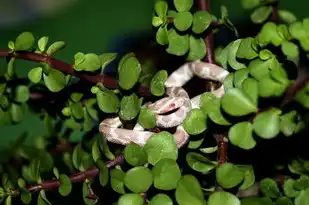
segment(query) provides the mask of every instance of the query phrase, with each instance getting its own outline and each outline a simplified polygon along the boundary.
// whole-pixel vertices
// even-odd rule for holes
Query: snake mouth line
[[[163,116],[171,114],[179,110],[181,108],[179,107],[177,108],[175,108],[167,112],[165,112],[159,115]]]

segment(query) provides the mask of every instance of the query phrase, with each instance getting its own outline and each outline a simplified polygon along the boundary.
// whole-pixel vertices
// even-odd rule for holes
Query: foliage
[[[234,151],[241,152],[243,156],[255,150],[262,156],[263,146],[270,143],[274,153],[279,151],[278,147],[282,146],[280,140],[297,140],[307,131],[309,100],[309,77],[305,74],[309,48],[309,17],[299,21],[291,12],[279,8],[279,2],[271,0],[241,0],[242,6],[251,11],[250,20],[261,28],[256,35],[239,38],[237,29],[228,18],[227,7],[221,6],[221,17],[216,17],[206,8],[199,8],[198,1],[188,0],[175,0],[170,4],[164,0],[157,0],[154,5],[152,23],[157,43],[166,49],[166,53],[180,57],[184,57],[185,61],[205,60],[217,64],[231,72],[223,82],[225,93],[221,99],[207,90],[202,93],[199,103],[200,107],[191,110],[183,122],[183,127],[190,136],[190,142],[179,150],[172,134],[168,129],[152,135],[143,147],[132,143],[125,146],[118,146],[109,142],[99,131],[98,122],[113,116],[118,116],[126,128],[126,123],[138,124],[150,132],[156,127],[156,114],[145,106],[149,99],[161,99],[165,93],[164,84],[170,74],[167,70],[153,69],[140,62],[137,56],[132,52],[122,56],[112,53],[99,54],[78,52],[73,56],[70,64],[54,59],[54,54],[64,48],[66,44],[62,41],[50,42],[47,36],[37,38],[30,32],[24,32],[8,43],[8,50],[0,51],[0,57],[6,57],[8,66],[0,84],[0,121],[2,125],[17,124],[24,120],[26,111],[30,110],[43,120],[48,132],[47,136],[38,136],[33,146],[24,145],[27,133],[19,137],[11,147],[3,152],[1,164],[1,181],[0,194],[1,202],[7,205],[21,203],[26,204],[35,203],[41,205],[51,204],[50,192],[57,190],[61,197],[80,196],[85,204],[106,203],[94,188],[99,185],[102,191],[112,191],[116,197],[111,203],[122,205],[126,204],[139,205],[146,203],[150,205],[192,204],[197,205],[269,205],[309,205],[309,159],[296,153],[264,168],[267,174],[261,174],[252,161],[230,160],[228,156]],[[228,27],[235,36],[227,45],[218,45],[214,46],[211,37],[224,26]],[[38,62],[28,73],[27,79],[23,79],[16,75],[15,62],[20,59]],[[103,70],[117,60],[117,80],[105,75]],[[78,144],[69,141],[69,136],[76,129],[86,134]],[[53,151],[55,147],[67,147],[57,157]],[[139,88],[149,90],[145,95]],[[78,184],[82,185],[79,190],[74,189]],[[232,147],[229,153],[226,147]],[[298,142],[296,147],[305,142]]]

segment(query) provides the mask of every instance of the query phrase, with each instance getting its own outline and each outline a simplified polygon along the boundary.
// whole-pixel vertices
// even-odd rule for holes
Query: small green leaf
[[[88,205],[92,205],[95,204],[95,199],[89,197],[90,194],[92,194],[91,185],[89,181],[85,181],[83,182],[82,191],[82,195],[84,204]]]
[[[297,19],[295,15],[291,12],[287,10],[279,9],[278,11],[278,15],[280,19],[281,19],[287,23],[290,24],[296,21]]]
[[[252,9],[260,4],[260,0],[241,0],[242,5],[244,8],[245,9]]]
[[[51,69],[47,75],[45,74],[43,74],[43,76],[45,84],[50,91],[53,92],[58,92],[62,90],[65,87],[66,83],[65,75],[61,72],[57,70],[53,69]]]
[[[120,106],[119,117],[124,120],[131,120],[135,118],[138,114],[140,109],[140,100],[136,94],[134,93],[129,96],[124,96],[121,101]]]
[[[126,172],[124,179],[124,183],[127,188],[131,191],[135,193],[140,193],[145,192],[149,189],[153,182],[153,177],[151,171],[147,168],[142,166],[139,166],[132,168]]]
[[[15,101],[20,103],[24,103],[25,102],[29,99],[30,95],[29,89],[28,87],[23,85],[19,85],[19,87],[18,85],[15,91]]]
[[[216,169],[216,178],[219,185],[227,189],[232,188],[236,186],[241,183],[244,178],[244,172],[232,163],[225,163],[221,165]]]
[[[232,144],[241,148],[244,149],[248,150],[254,148],[256,144],[256,142],[252,135],[253,135],[253,127],[251,123],[249,122],[239,122],[230,128],[228,135],[228,137],[231,143]]]
[[[157,27],[163,24],[163,20],[159,17],[155,16],[153,16],[152,21],[152,25],[155,27]]]
[[[236,88],[232,88],[221,98],[221,102],[223,110],[227,113],[233,116],[243,116],[257,111],[257,109],[256,105],[250,97],[249,95],[244,92],[240,89]]]
[[[257,36],[257,39],[258,43],[262,46],[266,46],[266,45],[271,43],[275,46],[279,46],[283,41],[284,39],[279,35],[278,31],[277,26],[275,23],[271,22],[268,22],[264,24],[260,32]]]
[[[151,199],[148,204],[149,205],[173,205],[173,201],[172,200],[169,196],[165,194],[160,193],[158,194],[157,194],[153,197]]]
[[[254,10],[254,11],[251,15],[251,17],[250,15],[252,21],[257,24],[263,23],[270,15],[272,10],[272,6],[262,6]]]
[[[156,2],[154,6],[154,9],[156,13],[160,18],[164,18],[166,16],[168,9],[168,5],[166,1],[164,0],[160,0],[156,1]]]
[[[39,51],[44,52],[48,43],[49,39],[49,37],[48,36],[45,36],[41,37],[38,41],[38,45]]]
[[[255,175],[254,170],[252,165],[239,165],[237,166],[244,174],[244,178],[243,182],[239,188],[240,190],[244,190],[248,189],[254,185],[255,181]]]
[[[263,194],[268,197],[275,198],[279,197],[280,196],[280,192],[279,188],[277,184],[273,179],[269,178],[265,178],[260,181],[260,189]]]
[[[231,43],[228,49],[228,54],[227,59],[229,64],[234,70],[238,70],[246,68],[246,65],[237,61],[237,52],[240,46],[240,44],[242,41],[242,39],[238,39],[238,40],[231,42]]]
[[[279,134],[280,130],[280,115],[282,111],[278,109],[274,108],[273,108],[266,111],[260,113],[254,118],[253,123],[253,128],[255,133],[262,138],[266,139],[270,139],[275,137]]]
[[[145,107],[141,107],[140,112],[138,118],[138,123],[143,127],[146,129],[150,129],[155,127],[156,125],[156,116],[153,111]]]
[[[173,0],[176,10],[179,12],[189,11],[193,5],[194,1],[193,3],[193,0]]]
[[[141,166],[147,163],[147,155],[143,147],[141,147],[135,144],[131,143],[132,144],[127,145],[124,150],[124,155],[125,159],[130,165],[135,166]]]
[[[189,149],[196,149],[201,146],[204,140],[204,138],[202,138],[198,140],[190,140],[188,146]]]
[[[76,53],[78,54],[74,56],[75,60],[73,67],[75,70],[80,71],[88,71],[93,72],[97,70],[102,66],[102,62],[99,56],[93,53],[89,53],[81,55],[81,53]]]
[[[298,47],[295,43],[288,41],[284,41],[281,45],[281,49],[285,56],[294,58],[298,56],[299,56],[299,51]]]
[[[142,196],[140,194],[128,193],[130,194],[125,194],[120,197],[117,203],[117,205],[142,205],[144,204],[144,200]]]
[[[252,75],[255,79],[259,80],[263,79],[269,72],[269,70],[271,62],[270,60],[266,60],[266,61],[259,59],[255,59],[249,63],[248,68],[251,76]]]
[[[259,90],[258,85],[258,81],[253,78],[248,77],[250,78],[245,79],[242,84],[242,87],[241,87],[251,98],[254,103],[255,104],[257,105],[258,104]]]
[[[200,59],[204,58],[207,52],[207,48],[204,39],[200,38],[195,38],[195,37],[191,35],[190,38],[190,49],[187,58],[188,61],[200,60]]]
[[[18,51],[23,51],[28,50],[32,48],[35,42],[35,39],[32,33],[30,32],[23,32],[19,35],[18,36],[15,41],[15,50]]]
[[[181,173],[180,169],[175,160],[171,159],[160,159],[162,160],[158,161],[152,169],[152,173],[154,178],[154,186],[156,189],[165,190],[165,191],[169,190],[176,189],[179,181],[181,177]]]
[[[198,11],[193,14],[193,20],[192,31],[197,34],[200,34],[204,32],[210,25],[212,21],[212,17],[210,13],[207,11]]]
[[[175,192],[175,196],[176,200],[179,205],[186,205],[190,204],[199,205],[205,205],[206,203],[203,192],[202,193],[202,188],[198,180],[192,175],[184,175],[180,180],[177,187]]]
[[[27,108],[23,105],[21,105],[13,103],[14,104],[11,104],[10,110],[11,114],[10,112],[13,121],[16,122],[20,122],[22,121],[26,110],[24,109]]]
[[[307,205],[309,202],[309,188],[306,189],[302,190],[301,190],[299,194],[295,197],[294,204],[297,205]]]
[[[239,199],[234,195],[228,192],[222,191],[217,191],[213,193],[209,196],[208,203],[208,205],[222,205],[220,204],[229,205],[241,205],[241,203]]]
[[[163,132],[153,134],[148,140],[144,146],[144,150],[146,151],[148,158],[148,162],[153,165],[154,165],[160,160],[164,158],[168,158],[171,159],[176,160],[178,156],[178,149],[173,135],[168,132],[164,131],[161,131]]]
[[[166,79],[167,81],[168,75],[168,74],[166,70],[159,70],[153,77],[151,81],[150,88],[151,95],[152,94],[156,96],[160,96],[164,95],[165,91],[165,84],[164,86]]]
[[[206,157],[200,154],[192,152],[189,152],[186,156],[186,160],[189,166],[194,170],[202,173],[205,174],[209,173],[209,172],[215,168],[217,163],[214,161],[212,161]]]
[[[35,83],[39,83],[42,77],[43,70],[42,67],[36,67],[32,69],[28,72],[28,78],[29,78],[31,82]]]
[[[109,90],[106,89],[102,91],[100,89],[96,94],[97,103],[101,111],[105,112],[106,113],[114,113],[118,112],[118,111],[120,107],[120,101],[116,94],[113,92]]]
[[[110,172],[110,181],[112,189],[116,192],[121,194],[125,194],[124,180],[126,173],[118,169],[112,169]]]
[[[173,22],[175,27],[180,31],[185,31],[191,27],[193,21],[193,17],[191,13],[187,11],[183,11],[185,12],[181,12],[177,13],[176,17],[175,17]]]
[[[32,200],[32,196],[30,192],[25,189],[21,189],[21,200],[23,203],[24,204],[30,204],[31,200]]]
[[[99,57],[99,58],[101,61],[101,65],[102,73],[106,67],[117,57],[117,53],[103,53],[105,54],[101,54]]]
[[[165,25],[166,26],[159,27],[159,28],[156,33],[156,40],[158,44],[163,45],[167,45],[169,43],[168,36],[167,26]]]
[[[42,189],[39,193],[38,199],[37,201],[37,205],[51,205],[51,204],[47,198],[45,194],[45,191],[43,190]]]
[[[177,33],[174,29],[171,29],[168,34],[168,40],[169,42],[167,50],[166,48],[167,53],[178,56],[182,56],[186,54],[189,50],[190,44],[189,35],[187,34],[181,35]]]
[[[242,39],[240,44],[238,48],[236,56],[239,58],[243,58],[246,59],[251,60],[257,57],[258,55],[257,51],[255,49],[256,43],[256,39],[252,37],[249,37]]]
[[[119,84],[122,89],[128,90],[132,88],[137,83],[140,76],[141,70],[141,65],[138,61],[138,59],[134,56],[125,57],[127,56],[123,57],[123,58],[121,63],[119,63],[118,72],[119,70],[118,76],[119,74]]]
[[[286,136],[290,136],[294,134],[296,130],[297,126],[297,121],[298,115],[296,111],[294,110],[280,116],[280,131]]]
[[[68,196],[70,193],[72,189],[72,184],[70,179],[67,175],[63,174],[60,174],[59,179],[60,183],[61,183],[58,190],[61,196]]]
[[[295,180],[293,179],[288,179],[284,181],[283,188],[284,194],[288,197],[292,198],[296,196],[299,192],[300,191],[298,191],[294,188]]]
[[[275,205],[294,205],[293,201],[287,197],[283,196],[283,197],[278,198],[275,203]]]
[[[47,55],[52,55],[59,50],[65,47],[65,45],[66,45],[64,41],[57,41],[55,42],[49,46],[49,47],[46,52]]]
[[[108,182],[109,176],[109,170],[105,164],[102,160],[98,160],[97,163],[98,166],[100,171],[99,178],[100,183],[102,187],[106,186]]]
[[[184,129],[191,135],[197,135],[203,132],[207,129],[207,125],[206,123],[207,117],[201,109],[191,109],[186,118],[184,119],[183,124]]]

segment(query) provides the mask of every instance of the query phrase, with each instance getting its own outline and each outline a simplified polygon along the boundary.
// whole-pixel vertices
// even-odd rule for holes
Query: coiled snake
[[[157,127],[168,128],[177,126],[176,131],[173,135],[178,148],[182,147],[188,141],[189,135],[183,128],[182,123],[191,109],[199,108],[200,95],[190,99],[188,93],[181,87],[196,75],[201,78],[217,81],[222,83],[223,81],[229,73],[228,71],[214,64],[206,63],[199,60],[185,63],[170,75],[165,83],[167,97],[161,99],[153,103],[147,103],[146,106],[156,114],[156,123]],[[144,131],[144,128],[138,122],[132,130],[120,128],[123,125],[119,117],[114,118],[109,118],[102,121],[99,126],[99,130],[106,138],[110,142],[118,144],[126,145],[130,143],[134,143],[138,145],[143,146],[154,133],[149,131]],[[224,88],[223,83],[218,89],[211,92],[219,98],[224,95]],[[171,114],[165,115],[160,115],[174,110],[177,110]]]

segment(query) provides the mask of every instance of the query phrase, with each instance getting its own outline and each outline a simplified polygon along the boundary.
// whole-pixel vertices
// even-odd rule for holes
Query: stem
[[[97,83],[101,83],[105,86],[109,88],[114,89],[119,88],[117,80],[113,79],[113,78],[103,74],[99,75],[90,75],[82,72],[78,72],[74,71],[73,66],[72,64],[66,63],[62,61],[46,55],[34,53],[26,51],[20,52],[15,52],[12,54],[7,50],[0,50],[0,57],[14,57],[20,59],[36,62],[43,62],[48,64],[53,68],[58,70],[66,74],[78,77],[82,80],[97,84]],[[143,95],[148,95],[148,89],[144,87],[140,86],[140,93]]]
[[[26,188],[29,192],[37,192],[42,190],[47,191],[53,190],[57,188],[61,185],[61,182],[59,180],[55,179],[56,180],[47,180],[42,182],[42,183],[34,185],[31,185]],[[77,173],[76,173],[70,176],[70,179],[72,183],[79,183],[84,181],[87,179],[97,177],[100,171],[99,168],[91,168],[86,171]],[[119,155],[113,160],[106,163],[106,167],[109,168],[111,168],[124,162],[124,157],[123,155]]]

